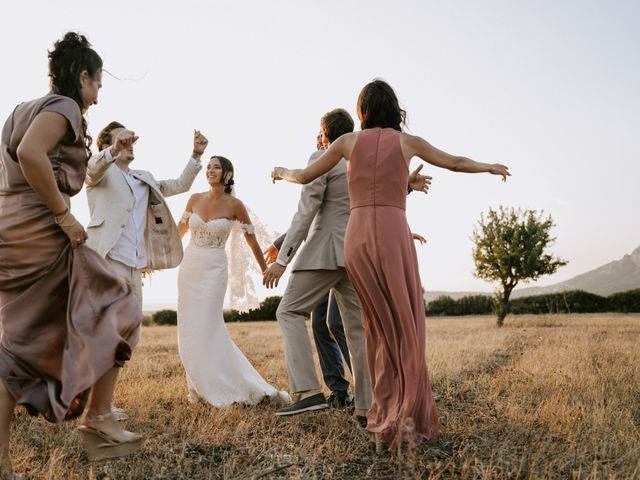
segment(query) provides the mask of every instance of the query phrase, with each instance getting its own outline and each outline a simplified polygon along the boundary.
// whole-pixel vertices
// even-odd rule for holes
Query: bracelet
[[[70,215],[70,211],[68,207],[67,210],[60,216],[56,216],[55,219],[55,223],[58,225],[62,225],[66,218]]]

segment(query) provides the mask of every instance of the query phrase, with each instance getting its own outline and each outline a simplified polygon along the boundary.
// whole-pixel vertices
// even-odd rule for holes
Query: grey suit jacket
[[[287,232],[277,259],[278,263],[288,265],[296,254],[302,243],[306,240],[295,261],[292,271],[307,270],[335,270],[344,266],[344,237],[350,213],[346,160],[342,159],[333,169],[307,185],[303,186],[297,211]],[[318,151],[311,155],[308,164],[313,164],[324,152]]]
[[[103,151],[89,159],[85,183],[91,218],[87,228],[88,237],[87,244],[105,258],[120,237],[134,206],[134,195],[122,171],[112,162],[108,162]],[[164,198],[188,191],[202,166],[194,163],[191,158],[178,179],[156,181],[150,172],[141,170],[130,170],[133,176],[149,186],[149,200],[145,240],[150,270],[178,267],[183,255],[182,243],[174,220]]]

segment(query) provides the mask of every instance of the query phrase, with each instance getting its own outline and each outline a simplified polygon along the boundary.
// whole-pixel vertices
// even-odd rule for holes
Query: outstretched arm
[[[476,173],[488,173],[501,176],[504,182],[510,174],[507,166],[500,164],[490,164],[477,162],[466,157],[452,155],[433,146],[420,137],[406,134],[402,134],[402,139],[405,149],[404,153],[408,159],[416,155],[426,162],[438,167],[444,168],[455,172]]]
[[[355,142],[356,137],[354,133],[349,133],[342,136],[335,140],[318,160],[304,169],[296,169],[292,170],[281,167],[275,167],[271,174],[273,182],[283,179],[292,183],[303,184],[307,184],[314,180],[335,167],[342,158],[348,158]]]
[[[199,130],[194,130],[194,138],[193,151],[191,156],[181,175],[177,179],[163,180],[157,182],[159,188],[164,196],[167,197],[186,192],[190,189],[198,173],[202,167],[201,162],[201,156],[204,152],[208,144],[206,137]]]
[[[112,145],[104,149],[100,152],[89,159],[87,166],[87,171],[85,181],[87,187],[93,187],[101,182],[108,170],[116,160],[121,151],[131,146],[140,138],[132,131],[126,129],[118,133]]]
[[[257,240],[254,232],[250,233],[245,230],[245,239],[259,265],[261,272],[264,272],[267,268],[266,262],[262,252],[262,250]],[[236,220],[245,225],[251,225],[251,220],[244,204],[239,199],[234,206],[234,214]]]

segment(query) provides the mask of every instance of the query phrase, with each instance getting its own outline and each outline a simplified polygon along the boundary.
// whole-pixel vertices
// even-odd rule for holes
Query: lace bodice
[[[189,226],[191,234],[191,245],[197,248],[224,249],[227,255],[228,263],[228,281],[229,307],[241,311],[247,311],[258,307],[260,303],[256,293],[254,275],[261,280],[262,278],[258,263],[244,238],[244,234],[256,235],[259,244],[265,246],[271,244],[278,235],[269,233],[260,220],[249,209],[249,214],[252,224],[244,224],[237,221],[222,218],[205,221],[197,213],[185,212],[180,222]],[[189,253],[187,248],[185,255]]]
[[[234,226],[238,228],[244,233],[255,234],[253,225],[244,224],[237,221],[222,218],[205,221],[197,213],[185,212],[181,221],[188,221],[191,234],[191,242],[199,247],[208,248],[216,248],[221,249],[225,247],[228,238]]]

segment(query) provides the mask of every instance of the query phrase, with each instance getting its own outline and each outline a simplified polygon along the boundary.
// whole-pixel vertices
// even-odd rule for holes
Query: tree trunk
[[[502,295],[498,297],[498,311],[497,326],[502,327],[504,323],[504,320],[509,312],[510,308],[509,301],[510,295],[513,287],[504,285]]]

